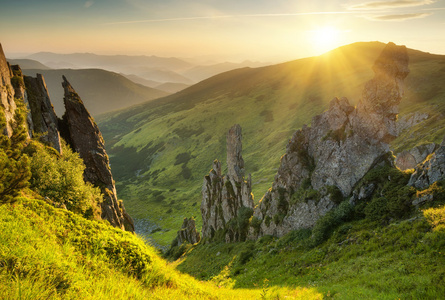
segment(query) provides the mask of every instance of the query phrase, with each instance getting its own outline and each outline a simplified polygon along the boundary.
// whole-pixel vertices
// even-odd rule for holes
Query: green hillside
[[[234,123],[239,123],[243,129],[243,154],[247,173],[252,173],[253,191],[256,203],[271,185],[287,142],[294,131],[311,122],[313,116],[322,112],[333,97],[346,96],[352,104],[358,102],[364,83],[374,76],[371,67],[385,44],[376,43],[357,43],[339,48],[323,55],[266,67],[237,69],[212,77],[173,95],[126,110],[104,116],[97,121],[105,137],[119,196],[125,200],[130,214],[136,219],[138,232],[151,237],[158,243],[166,245],[173,239],[185,216],[195,216],[200,224],[200,213],[201,191],[203,176],[207,174],[215,157],[225,163],[225,134]],[[445,78],[445,56],[433,55],[409,49],[411,73],[406,80],[406,93],[401,105],[401,116],[416,111],[429,112],[428,129],[421,124],[404,134],[393,145],[398,151],[421,142],[431,141],[440,142],[444,134],[443,117],[441,111],[445,109],[443,82]]]
[[[64,92],[61,83],[64,74],[76,89],[81,97],[90,113],[95,116],[104,113],[129,107],[133,105],[137,104],[168,95],[169,93],[160,90],[137,84],[119,74],[99,69],[82,69],[78,70],[68,69],[49,70],[27,69],[22,71],[26,75],[35,77],[37,73],[43,74],[56,113],[61,117],[65,111],[63,103],[63,98]]]
[[[204,283],[178,272],[175,267],[159,257],[156,249],[145,244],[143,240],[131,233],[115,228],[100,218],[100,202],[103,197],[98,189],[83,180],[84,161],[64,143],[62,153],[35,140],[28,140],[24,124],[26,113],[22,100],[15,100],[18,108],[15,112],[15,118],[11,125],[13,130],[10,138],[0,134],[0,225],[3,229],[0,233],[0,299],[190,299],[259,299],[262,293],[261,289],[232,289],[231,285],[222,286],[217,279]],[[276,288],[269,298],[298,295],[297,299],[321,299],[322,295],[316,289],[303,287],[294,289],[286,288]],[[0,132],[6,127],[5,112],[0,109]]]

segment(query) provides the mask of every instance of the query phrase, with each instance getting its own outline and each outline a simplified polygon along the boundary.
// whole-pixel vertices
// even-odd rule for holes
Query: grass
[[[202,225],[200,210],[202,179],[208,172],[214,159],[219,159],[225,168],[226,131],[235,123],[239,123],[243,129],[243,155],[247,174],[252,173],[253,192],[257,203],[271,185],[288,141],[294,131],[311,122],[311,118],[326,109],[330,100],[335,96],[347,96],[352,105],[358,102],[364,85],[373,75],[371,67],[384,45],[380,43],[359,43],[340,48],[322,56],[298,60],[278,65],[252,69],[246,68],[220,74],[173,95],[129,109],[98,117],[98,122],[105,139],[119,196],[124,200],[127,211],[136,219],[136,231],[161,246],[169,245],[174,238],[184,217],[196,216],[198,229]],[[440,116],[445,109],[443,81],[445,77],[445,57],[409,50],[411,72],[406,81],[405,96],[400,106],[402,116],[418,111],[430,113],[431,118],[405,132],[391,145],[396,152],[426,142],[439,142],[445,134],[444,119]],[[153,228],[161,228],[153,233]]]
[[[53,207],[31,196],[22,197],[14,204],[0,205],[0,225],[8,230],[0,231],[0,299],[237,299],[260,299],[262,290],[258,288],[254,289],[233,289],[226,287],[220,287],[214,282],[201,282],[188,275],[179,273],[174,267],[159,257],[155,249],[147,245],[138,237],[100,222],[87,220],[71,212]],[[273,288],[270,295],[288,296],[292,299],[321,299],[321,294],[313,288]]]
[[[345,223],[334,231],[329,239],[318,247],[311,248],[311,236],[303,232],[293,232],[279,239],[267,236],[255,242],[224,244],[199,244],[189,248],[187,253],[178,261],[178,269],[201,279],[208,279],[218,275],[224,268],[228,268],[228,273],[236,288],[254,288],[261,282],[267,281],[269,286],[283,286],[292,287],[303,286],[316,288],[328,299],[441,299],[445,293],[443,282],[445,275],[445,253],[443,252],[445,233],[443,225],[444,211],[443,207],[431,208],[425,211],[426,219],[420,211],[414,219],[392,221],[387,227],[368,220],[353,221]]]

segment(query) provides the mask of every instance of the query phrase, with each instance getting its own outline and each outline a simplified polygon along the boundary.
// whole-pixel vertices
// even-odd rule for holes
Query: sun
[[[330,26],[325,26],[327,27],[322,27],[312,30],[309,32],[311,40],[315,47],[324,49],[328,49],[333,47],[338,41],[340,33],[340,32],[341,31],[334,27]]]

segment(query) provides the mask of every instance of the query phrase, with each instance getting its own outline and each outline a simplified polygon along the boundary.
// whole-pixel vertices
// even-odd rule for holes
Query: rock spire
[[[202,233],[203,238],[212,239],[218,237],[223,238],[226,242],[241,241],[246,239],[248,231],[248,220],[253,211],[253,196],[251,192],[251,179],[249,174],[247,180],[244,176],[244,162],[241,154],[242,146],[241,126],[236,123],[229,131],[227,135],[227,158],[228,174],[224,177],[221,172],[221,163],[215,159],[212,169],[204,179],[202,191],[203,199],[201,205],[201,209],[203,222]]]
[[[99,129],[80,98],[66,78],[63,75],[64,101],[66,111],[63,118],[68,129],[69,135],[68,139],[73,149],[78,152],[85,164],[86,168],[84,172],[84,176],[85,180],[100,188],[104,196],[104,200],[101,205],[102,211],[102,219],[108,220],[112,225],[130,231],[134,231],[134,224],[131,218],[126,212],[122,203],[118,203],[114,182],[109,165],[109,159],[105,150],[103,137]]]

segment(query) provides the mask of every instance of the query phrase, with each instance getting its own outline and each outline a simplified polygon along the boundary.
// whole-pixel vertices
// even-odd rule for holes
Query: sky
[[[371,41],[392,42],[423,51],[445,55],[445,0],[393,0],[389,1],[357,0],[336,0],[332,1],[312,0],[299,1],[283,0],[113,0],[0,0],[0,41],[7,56],[11,58],[42,51],[61,53],[89,52],[101,54],[152,55],[167,57],[197,58],[221,61],[241,61],[245,60],[275,62],[283,61],[318,55],[340,46],[360,41]]]

